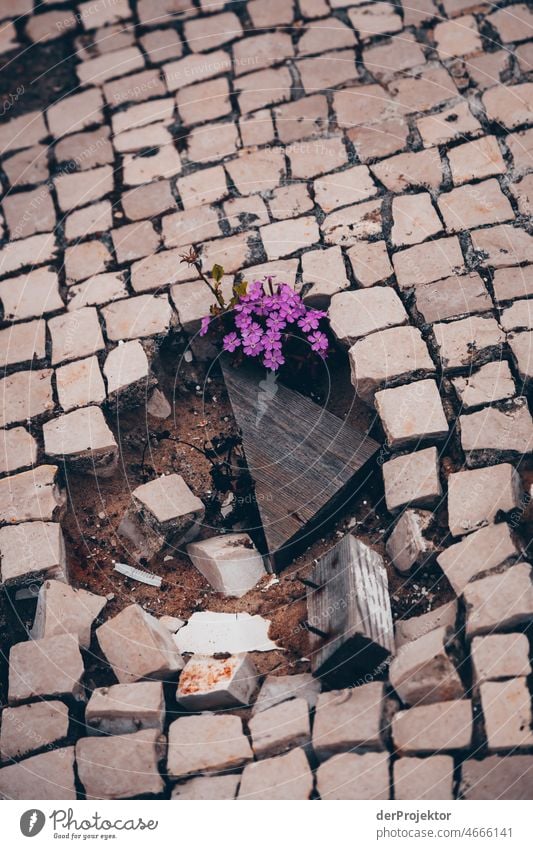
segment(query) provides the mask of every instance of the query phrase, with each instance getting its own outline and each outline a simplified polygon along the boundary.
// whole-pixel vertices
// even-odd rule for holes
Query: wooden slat
[[[315,563],[309,580],[316,586],[307,589],[308,621],[310,628],[310,645],[313,674],[330,679],[337,686],[345,686],[356,683],[364,675],[370,674],[379,678],[384,673],[383,663],[395,650],[393,626],[386,568],[380,555],[351,535],[347,535]]]
[[[301,394],[288,389],[273,377],[265,378],[265,372],[246,365],[234,368],[223,360],[222,368],[234,414],[242,433],[243,445],[250,473],[255,483],[255,493],[268,549],[277,567],[290,559],[298,544],[311,542],[311,537],[342,505],[352,493],[351,485],[355,476],[380,447],[376,442]]]

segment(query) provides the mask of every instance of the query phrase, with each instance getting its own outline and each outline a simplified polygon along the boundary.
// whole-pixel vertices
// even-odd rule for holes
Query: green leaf
[[[218,284],[221,281],[224,274],[224,270],[222,266],[218,264],[215,264],[212,269],[211,272],[212,279]]]
[[[247,281],[241,281],[243,282],[233,284],[233,292],[236,299],[243,297],[246,295],[248,285]]]

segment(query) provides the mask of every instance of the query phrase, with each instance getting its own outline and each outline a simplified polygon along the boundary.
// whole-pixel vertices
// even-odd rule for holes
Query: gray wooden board
[[[357,677],[369,673],[381,678],[381,664],[395,651],[394,634],[386,568],[379,554],[349,534],[342,539],[316,562],[309,580],[316,586],[307,589],[308,622],[311,627],[323,633],[310,632],[311,665],[314,674],[332,679],[340,686],[356,683]]]
[[[380,446],[375,441],[306,397],[283,386],[275,376],[265,376],[265,372],[246,365],[235,368],[223,359],[222,370],[237,424],[242,432],[243,446],[249,471],[255,485],[255,494],[268,550],[277,566],[287,560],[296,543],[311,542],[311,537],[351,495],[353,478],[373,456]]]

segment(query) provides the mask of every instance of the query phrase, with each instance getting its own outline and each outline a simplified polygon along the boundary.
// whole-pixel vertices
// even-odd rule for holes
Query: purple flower
[[[242,334],[245,344],[254,344],[261,341],[263,334],[263,330],[260,325],[256,322],[252,321],[248,327],[242,330]]]
[[[274,313],[267,318],[266,323],[269,328],[274,331],[279,331],[283,330],[286,326],[286,321],[278,314]]]
[[[235,332],[231,332],[224,337],[223,342],[223,346],[224,350],[231,352],[235,351],[235,349],[241,345],[241,341]]]
[[[266,352],[263,359],[263,363],[265,367],[273,371],[276,371],[280,365],[284,364],[285,360],[280,350],[275,349]]]
[[[243,340],[243,349],[244,353],[248,356],[254,357],[259,355],[263,350],[263,343],[261,339],[255,340],[256,339],[250,340],[249,338]]]
[[[262,340],[265,351],[281,350],[282,345],[281,340],[280,334],[271,330],[267,330],[263,336]]]
[[[235,319],[235,324],[240,330],[244,332],[252,323],[252,316],[248,313],[240,313]]]
[[[323,332],[317,331],[312,333],[308,337],[308,339],[311,344],[311,348],[316,352],[321,354],[328,350],[328,341],[326,336]]]
[[[199,335],[204,336],[208,332],[211,319],[211,316],[206,316],[202,318],[201,322],[201,326]]]

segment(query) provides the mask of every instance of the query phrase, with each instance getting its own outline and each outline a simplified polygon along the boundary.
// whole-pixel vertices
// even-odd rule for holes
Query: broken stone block
[[[518,559],[520,554],[509,527],[506,523],[499,523],[489,525],[467,536],[459,542],[447,548],[437,557],[437,561],[457,595],[461,595],[468,583],[481,574]]]
[[[146,404],[146,412],[151,416],[160,419],[166,419],[171,415],[172,409],[168,401],[163,393],[156,386],[151,393]]]
[[[358,339],[380,330],[407,323],[408,317],[400,298],[392,288],[377,286],[367,289],[363,289],[335,294],[332,299],[328,311],[331,329],[340,343],[345,346],[352,346]]]
[[[11,647],[9,658],[9,686],[8,701],[10,705],[17,705],[34,699],[70,697],[79,700],[84,700],[84,691],[81,682],[84,672],[83,660],[79,648],[77,636],[72,634],[63,634],[38,640],[18,643]]]
[[[64,540],[60,523],[34,521],[0,528],[0,556],[2,584],[16,586],[26,584],[37,579],[53,579],[64,582],[68,581]]]
[[[129,799],[160,794],[164,789],[164,783],[159,771],[158,766],[165,753],[165,738],[158,729],[145,729],[132,734],[102,737],[88,737],[80,739],[76,745],[76,760],[78,775],[88,800],[93,799]]]
[[[247,738],[243,731],[240,717],[232,715],[199,715],[179,718],[170,724],[169,729],[167,771],[171,777],[179,778],[194,774],[214,773],[237,768],[253,759],[253,753]]]
[[[238,613],[225,613],[209,611],[201,611],[192,614],[186,625],[178,631],[175,638],[179,651],[185,653],[212,655],[219,653],[237,654],[249,651],[269,651],[279,648],[268,636],[270,621],[258,615],[253,616],[246,612]]]
[[[382,750],[384,746],[381,735],[381,728],[384,705],[384,690],[382,682],[372,682],[353,688],[321,693],[317,701],[313,731],[312,745],[317,758],[321,761],[347,749],[356,748]]]
[[[493,755],[481,760],[470,759],[463,762],[461,773],[460,798],[470,800],[530,800],[533,795],[533,755],[500,756]]]
[[[379,391],[375,395],[374,402],[386,435],[387,442],[391,448],[402,448],[412,443],[427,439],[432,440],[444,439],[448,433],[448,424],[435,380],[420,380],[404,386]]]
[[[12,708],[7,707],[2,711],[0,737],[0,757],[2,761],[9,761],[15,758],[19,758],[45,747],[51,747],[67,737],[69,725],[69,715],[67,706],[61,701],[41,701]]]
[[[499,513],[507,513],[519,506],[521,491],[520,478],[512,465],[506,463],[486,468],[451,473],[448,479],[448,522],[452,536],[459,536],[469,533],[494,522]]]
[[[432,447],[394,458],[384,463],[382,468],[385,487],[385,496],[387,508],[392,514],[407,505],[425,507],[430,507],[437,503],[442,493],[439,475],[439,459],[436,447]]]
[[[114,436],[108,425],[100,408],[95,406],[78,409],[60,416],[43,424],[43,435],[46,455],[52,459],[61,459],[83,473],[92,473],[99,477],[109,477],[114,473],[118,460],[119,449]]]
[[[73,800],[77,799],[74,769],[74,746],[43,753],[0,769],[0,799],[7,800]]]
[[[124,408],[140,406],[144,402],[152,386],[155,382],[155,378],[151,373],[147,356],[141,343],[135,339],[126,343],[120,344],[109,353],[104,364],[103,370],[106,377],[109,403],[114,407]]]
[[[402,573],[406,573],[414,567],[419,566],[431,557],[435,549],[434,544],[423,536],[433,518],[433,514],[427,511],[408,509],[402,513],[386,543],[387,552],[397,570]]]
[[[91,639],[91,628],[94,621],[99,615],[107,603],[106,598],[82,589],[75,589],[67,584],[54,580],[48,580],[40,587],[35,616],[32,629],[30,633],[33,640],[37,640],[62,634],[77,634],[80,646],[89,650]]]
[[[401,758],[394,762],[393,770],[394,792],[394,799],[399,800],[453,800],[453,783],[454,763],[453,758],[447,755],[438,755],[427,758]]]
[[[356,342],[349,350],[352,383],[358,396],[371,405],[376,391],[388,385],[421,376],[426,376],[434,372],[435,368],[419,329],[412,327],[396,327],[379,331]]]
[[[389,668],[390,681],[402,702],[407,705],[429,704],[463,698],[465,692],[455,665],[450,657],[449,650],[451,633],[446,627],[440,627],[400,647]]]
[[[502,347],[505,341],[505,335],[494,318],[489,316],[470,316],[463,319],[446,323],[438,323],[433,325],[433,330],[439,355],[443,369],[447,372],[469,369],[473,366],[481,365],[489,360],[496,359],[501,359]]]
[[[58,472],[58,467],[54,465],[40,465],[26,472],[0,479],[0,523],[8,524],[31,521],[57,521],[64,511],[65,503],[65,493],[60,488],[57,482]]]
[[[526,563],[518,563],[500,574],[496,574],[479,580],[467,585],[463,594],[466,611],[466,636],[470,637],[486,634],[496,631],[510,630],[533,620],[533,601],[532,568]]]
[[[395,635],[397,648],[420,637],[437,628],[442,627],[448,627],[454,629],[457,617],[458,605],[456,599],[439,607],[427,613],[404,620],[398,620],[395,625]]]
[[[187,553],[196,567],[216,591],[228,596],[240,597],[244,595],[257,584],[260,579],[266,575],[262,557],[248,534],[232,533],[213,537],[192,543],[187,546]]]
[[[512,398],[516,393],[516,387],[508,363],[503,360],[488,363],[476,371],[472,371],[465,377],[457,377],[452,379],[452,383],[459,399],[462,410],[466,411],[477,407]]]
[[[465,454],[466,463],[470,468],[519,458],[533,451],[533,423],[526,397],[518,397],[501,408],[486,407],[476,412],[460,416],[461,445]]]
[[[321,690],[321,683],[309,673],[301,673],[294,675],[278,676],[270,675],[266,677],[252,710],[252,715],[294,698],[306,699],[309,709],[314,708]]]
[[[319,766],[316,772],[318,791],[322,800],[358,800],[375,799],[386,800],[390,799],[389,757],[388,752],[359,754],[346,752],[334,756]]]
[[[190,489],[182,477],[177,474],[164,475],[138,487],[132,493],[132,503],[119,528],[119,533],[130,538],[141,554],[149,558],[160,551],[165,544],[180,546],[194,538],[200,532],[200,524],[203,520],[205,512],[204,504]]]
[[[176,695],[176,699],[179,704],[191,711],[207,711],[250,705],[252,695],[257,685],[257,672],[253,663],[249,656],[245,654],[222,659],[200,656],[193,656],[186,665],[180,676]]]
[[[397,752],[404,755],[415,753],[439,754],[443,751],[464,751],[470,747],[472,739],[472,708],[470,700],[454,700],[402,710],[395,714],[392,720],[392,737]]]
[[[330,685],[343,686],[352,685],[358,677],[374,673],[394,650],[393,626],[385,564],[379,554],[349,533],[315,562],[309,578],[307,594],[309,645],[312,673],[319,677],[327,678]]]
[[[483,714],[488,748],[490,752],[498,752],[532,747],[533,741],[531,699],[525,676],[501,682],[492,681],[481,684],[480,689],[481,703]]]
[[[133,733],[145,729],[157,729],[162,732],[165,715],[165,703],[162,681],[146,681],[130,684],[120,684],[94,689],[86,706],[85,720],[89,734],[121,735]]]
[[[242,774],[238,797],[239,800],[308,800],[313,788],[313,776],[306,756],[302,749],[296,748],[286,754],[274,758],[264,759],[246,766]]]
[[[311,737],[311,730],[309,716],[309,707],[306,700],[301,698],[297,698],[282,703],[255,714],[248,723],[254,751],[257,758],[263,758],[278,755],[291,748],[308,745]]]
[[[471,648],[471,655],[474,681],[478,685],[490,680],[528,676],[531,672],[531,665],[529,661],[529,643],[526,635],[522,633],[511,633],[507,634],[490,634],[486,636],[473,638]]]
[[[153,616],[145,611],[138,604],[131,604],[114,617],[103,624],[95,631],[99,644],[116,677],[120,683],[131,683],[144,679],[163,679],[174,677],[176,672],[183,668],[183,662],[170,632]]]

